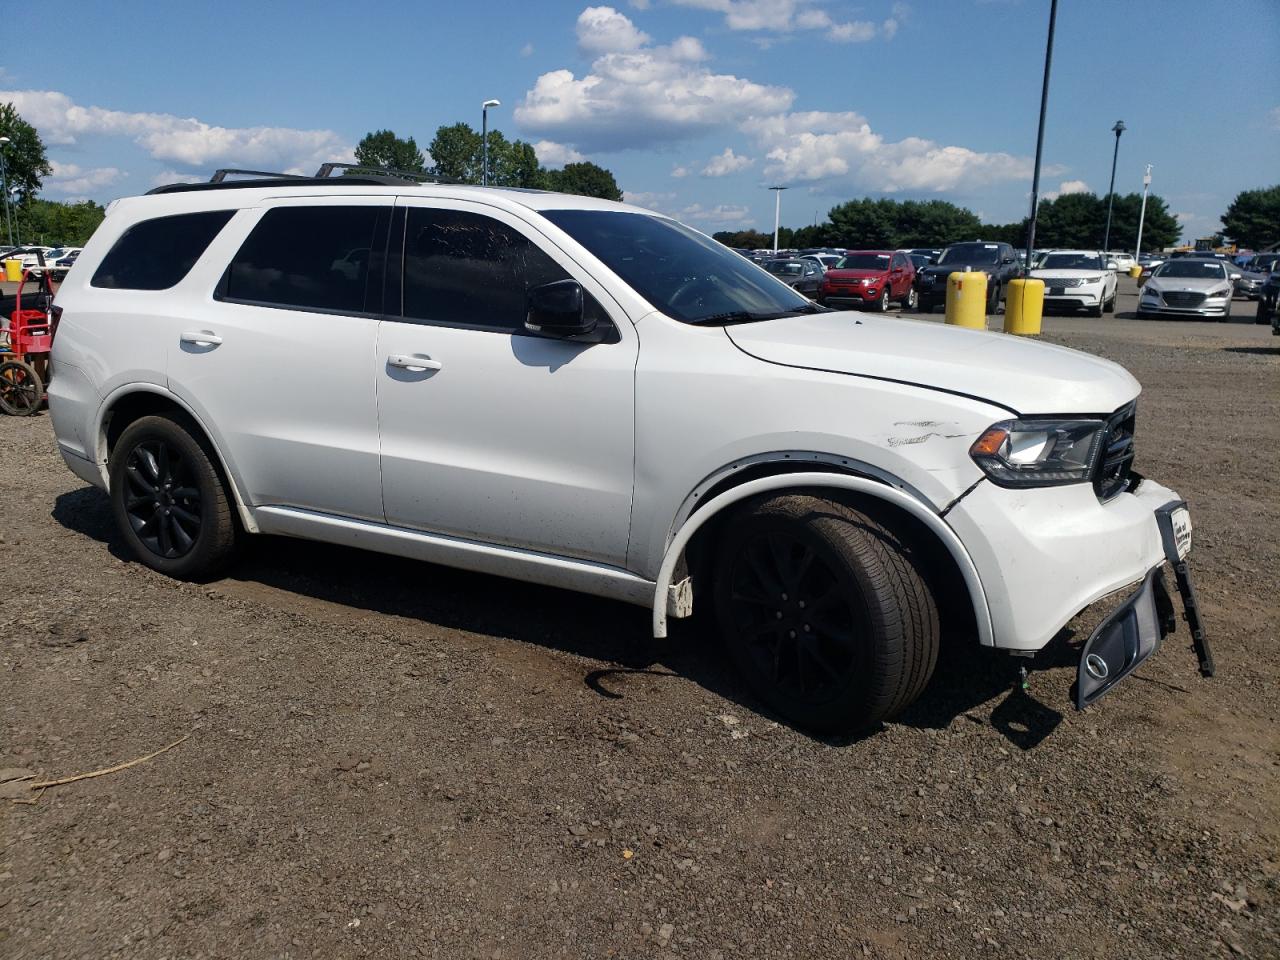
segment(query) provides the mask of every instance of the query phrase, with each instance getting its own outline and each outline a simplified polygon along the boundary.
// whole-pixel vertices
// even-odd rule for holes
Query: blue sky
[[[478,127],[482,99],[501,99],[489,120],[507,134],[534,142],[549,167],[580,156],[610,167],[630,199],[674,214],[702,229],[773,228],[772,183],[786,184],[782,223],[803,226],[850,197],[942,198],[967,205],[989,221],[1006,222],[1026,215],[1049,0],[621,0],[608,5],[580,2],[338,3],[84,3],[63,1],[54,42],[9,42],[0,61],[0,102],[11,100],[41,130],[56,168],[44,195],[105,201],[178,179],[205,178],[217,165],[311,171],[322,159],[342,159],[367,131],[387,127],[426,146],[438,125],[464,120]],[[1280,2],[1272,0],[1060,0],[1041,191],[1107,190],[1115,120],[1125,120],[1116,190],[1140,190],[1143,166],[1155,164],[1153,187],[1183,219],[1186,237],[1207,233],[1238,190],[1280,182]]]

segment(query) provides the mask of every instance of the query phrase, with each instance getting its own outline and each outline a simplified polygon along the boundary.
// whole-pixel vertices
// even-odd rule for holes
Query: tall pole
[[[1135,254],[1135,261],[1141,256],[1141,244],[1145,215],[1145,209],[1147,202],[1148,191],[1152,178],[1151,174],[1152,164],[1147,164],[1143,180],[1144,187],[1137,236]]]
[[[768,189],[775,191],[775,224],[773,244],[773,254],[778,254],[779,244],[780,212],[780,198],[781,192],[788,188],[784,186],[773,186]]]
[[[1103,253],[1109,252],[1109,234],[1111,225],[1114,196],[1114,187],[1119,144],[1121,135],[1126,128],[1124,122],[1121,120],[1116,122],[1112,129],[1115,134],[1115,144],[1108,197],[1108,210],[1104,235]]]
[[[3,193],[4,208],[7,234],[7,242],[11,247],[14,243],[10,210],[10,199],[7,182],[7,170],[5,156],[5,150],[11,140],[7,137],[0,137],[0,189]]]
[[[1046,51],[1033,179],[1030,218],[1027,237],[1026,268],[1029,272],[1034,263],[1033,256],[1038,210],[1038,200],[1044,133],[1057,7],[1057,0],[1051,0],[1051,6]]]
[[[482,107],[482,160],[481,185],[487,185],[489,169],[488,156],[487,121],[487,110],[491,107],[496,107],[501,105],[497,99],[484,100]]]

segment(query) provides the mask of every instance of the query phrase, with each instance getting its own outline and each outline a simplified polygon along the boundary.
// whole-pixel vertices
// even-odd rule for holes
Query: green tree
[[[8,137],[10,142],[3,146],[7,182],[10,188],[18,187],[18,204],[26,205],[40,189],[44,177],[50,175],[52,170],[47,158],[44,145],[36,129],[19,115],[12,103],[0,104],[0,136]]]
[[[355,148],[355,158],[357,163],[375,168],[387,168],[417,172],[425,171],[425,158],[412,136],[401,140],[392,130],[380,130],[366,134]]]
[[[1040,203],[1037,217],[1036,248],[1069,248],[1096,249],[1102,245],[1106,212],[1105,204],[1093,193],[1071,193]]]
[[[62,203],[37,198],[15,209],[15,231],[25,244],[83,246],[106,215],[103,207],[91,201],[72,203]]]
[[[1254,249],[1262,249],[1280,241],[1280,185],[1270,187],[1243,191],[1237,195],[1221,218],[1225,234],[1241,246]]]
[[[547,171],[545,179],[548,189],[560,192],[617,201],[622,201],[622,193],[612,173],[606,169],[588,161],[567,164],[562,170]]]
[[[464,122],[438,128],[428,148],[433,162],[433,173],[467,183],[480,183],[481,135]]]
[[[967,209],[945,201],[937,200],[923,201],[863,198],[849,201],[832,208],[829,214],[830,225],[826,232],[828,243],[853,248],[890,248],[924,246],[939,246],[962,240],[979,238],[983,227],[977,216]]]
[[[1181,225],[1169,210],[1166,201],[1160,196],[1152,194],[1148,196],[1143,224],[1142,245],[1143,251],[1152,251],[1175,245],[1181,236]],[[1115,197],[1110,238],[1110,246],[1113,251],[1130,251],[1136,242],[1139,218],[1142,214],[1142,195],[1136,192]],[[1101,247],[1103,238],[1100,234],[1094,246]],[[1105,228],[1105,210],[1103,214]]]

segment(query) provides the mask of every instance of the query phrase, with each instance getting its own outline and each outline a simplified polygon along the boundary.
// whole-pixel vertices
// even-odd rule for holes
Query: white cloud
[[[101,188],[116,183],[128,174],[116,167],[83,168],[75,164],[68,164],[50,160],[52,172],[43,182],[43,189],[69,195],[82,196]]]
[[[630,0],[630,5],[637,10],[648,10],[650,6],[650,0]]]
[[[636,192],[623,190],[623,198],[625,203],[665,213],[675,201],[677,195],[673,192],[648,192],[640,191]]]
[[[734,205],[718,204],[708,208],[699,203],[695,203],[683,208],[674,215],[676,219],[694,224],[703,224],[711,226],[740,225],[750,219],[750,208],[744,205]]]
[[[526,58],[532,55],[535,49],[534,45],[530,42],[526,42],[520,49],[519,54],[522,58]]]
[[[765,153],[764,175],[775,183],[814,183],[836,180],[861,189],[890,193],[905,190],[935,192],[1030,176],[1032,164],[1028,158],[1002,153],[983,153],[912,136],[892,143],[872,131],[865,118],[854,112],[833,113],[816,111],[752,118],[741,125]]]
[[[726,147],[723,152],[710,159],[700,172],[703,177],[720,177],[739,172],[752,166],[755,161],[751,158],[735,154],[731,147]]]
[[[647,44],[651,37],[638,29],[628,17],[611,7],[586,7],[579,16],[576,27],[579,47],[584,52],[590,54],[603,54],[635,50]]]
[[[1064,195],[1090,192],[1090,187],[1084,180],[1068,180],[1061,182],[1057,190],[1047,191],[1042,194],[1043,201],[1052,201]]]
[[[723,14],[725,25],[729,30],[779,35],[803,31],[821,31],[825,39],[839,43],[866,42],[882,34],[887,40],[893,37],[907,11],[906,4],[894,3],[894,15],[880,24],[867,20],[838,21],[814,0],[673,0],[678,5]],[[765,45],[773,42],[766,38]]]
[[[117,136],[130,137],[153,158],[193,166],[228,165],[298,169],[312,172],[321,161],[351,159],[354,150],[333,130],[305,130],[283,127],[254,127],[232,128],[208,124],[194,118],[181,118],[171,114],[117,111],[96,106],[82,106],[63,93],[52,91],[0,91],[0,101],[11,101],[26,120],[36,126],[45,142],[52,145],[71,145],[83,136]]]
[[[582,17],[593,12],[591,40],[603,52],[580,79],[568,68],[541,74],[513,114],[522,129],[587,151],[610,150],[685,139],[755,116],[772,114],[789,108],[795,96],[789,88],[762,85],[731,75],[714,73],[699,64],[708,56],[698,39],[684,36],[665,46],[646,46],[648,37],[639,33],[624,15],[611,8],[587,8]],[[641,45],[623,50],[619,46],[634,42],[636,36],[644,37]],[[583,18],[578,19],[579,41],[583,42]]]
[[[685,178],[692,172],[690,167],[686,165],[677,165],[673,167],[670,175],[674,178]]]
[[[197,174],[179,172],[171,169],[166,169],[155,175],[150,182],[153,187],[164,186],[177,183],[193,183],[205,181],[207,178]]]
[[[576,163],[585,160],[584,155],[573,149],[563,144],[548,140],[540,140],[532,145],[539,162],[549,168],[559,168],[568,163]]]

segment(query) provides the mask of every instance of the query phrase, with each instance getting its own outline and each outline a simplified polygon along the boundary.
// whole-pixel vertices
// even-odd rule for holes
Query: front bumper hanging
[[[1176,614],[1160,565],[1148,571],[1138,590],[1098,626],[1085,645],[1078,669],[1076,689],[1076,708],[1081,709],[1096,701],[1159,649],[1163,639],[1176,629]],[[1214,676],[1215,665],[1205,632],[1186,556],[1190,542],[1190,524],[1185,501],[1174,501],[1158,509],[1156,515],[1166,558],[1173,570],[1202,676]]]

